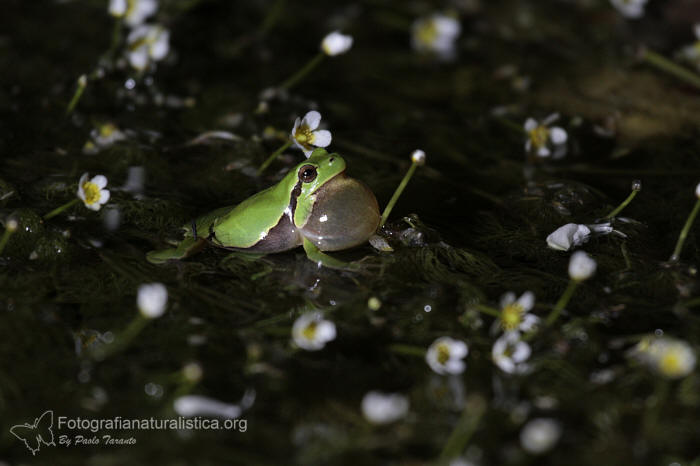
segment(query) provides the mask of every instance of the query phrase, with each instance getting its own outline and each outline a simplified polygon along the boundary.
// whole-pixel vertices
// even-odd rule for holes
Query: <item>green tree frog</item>
[[[333,268],[347,268],[349,264],[336,259],[322,252],[347,249],[363,243],[376,231],[380,221],[378,203],[373,193],[365,184],[345,175],[346,163],[339,155],[320,148],[314,151],[309,158],[295,167],[278,183],[254,195],[237,205],[220,208],[202,216],[183,226],[184,238],[175,248],[149,252],[146,258],[153,263],[162,263],[171,259],[183,259],[199,251],[208,243],[225,249],[255,253],[276,253],[303,246],[308,258],[321,265]]]

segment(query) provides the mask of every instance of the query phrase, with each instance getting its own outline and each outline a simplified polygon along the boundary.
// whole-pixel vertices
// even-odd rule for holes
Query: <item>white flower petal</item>
[[[312,131],[318,128],[321,120],[321,114],[317,111],[308,111],[303,118],[302,123],[305,123]]]
[[[572,254],[570,259],[568,271],[571,279],[578,281],[582,281],[591,277],[595,272],[597,266],[596,262],[583,251],[577,251]]]
[[[530,345],[523,341],[519,341],[514,345],[514,349],[511,356],[512,360],[517,363],[524,362],[529,358],[531,354],[531,350]]]
[[[327,130],[317,130],[312,133],[314,137],[313,145],[319,147],[326,147],[331,144],[332,137],[331,132]]]
[[[170,34],[168,30],[161,30],[157,36],[154,43],[150,47],[150,55],[153,60],[158,61],[162,60],[168,54],[169,50],[169,40]]]
[[[361,405],[362,412],[365,418],[370,422],[376,424],[387,424],[399,420],[407,415],[409,407],[409,402],[408,398],[400,394],[387,394],[376,391],[369,391],[363,398]]]
[[[345,53],[352,47],[353,41],[352,36],[342,34],[338,31],[334,31],[323,38],[321,45],[323,52],[330,56],[334,56]]]
[[[521,295],[517,302],[522,308],[526,312],[532,309],[535,301],[535,297],[534,293],[530,291],[527,291]]]
[[[539,148],[537,152],[537,155],[541,157],[547,157],[551,154],[550,149],[545,146],[543,146]]]
[[[91,182],[95,184],[100,189],[104,189],[107,185],[107,178],[103,175],[97,175],[91,179]]]
[[[500,307],[501,309],[515,302],[516,301],[516,297],[515,293],[509,291],[502,295],[500,301]]]
[[[537,121],[536,120],[532,118],[528,118],[524,123],[524,127],[525,131],[529,132],[535,129],[538,125]]]
[[[693,30],[695,35],[698,40],[700,40],[700,23],[696,23],[693,27]]]
[[[138,70],[144,70],[148,66],[149,60],[149,54],[147,46],[141,46],[136,49],[129,52],[128,57],[129,62],[132,67]]]
[[[104,189],[100,191],[100,197],[98,203],[100,204],[104,204],[108,202],[110,198],[110,191],[105,189]]]
[[[549,134],[551,140],[553,144],[557,145],[565,143],[567,140],[568,136],[566,131],[560,127],[552,127]]]
[[[121,17],[126,13],[127,7],[127,0],[110,0],[108,10],[110,14],[116,17]]]

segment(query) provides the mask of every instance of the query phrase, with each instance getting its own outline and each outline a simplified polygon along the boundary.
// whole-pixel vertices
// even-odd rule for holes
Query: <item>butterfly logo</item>
[[[24,423],[11,427],[10,432],[25,444],[34,456],[40,449],[42,443],[47,446],[56,446],[52,430],[54,418],[54,414],[52,410],[46,410],[40,417],[36,418],[33,424]]]

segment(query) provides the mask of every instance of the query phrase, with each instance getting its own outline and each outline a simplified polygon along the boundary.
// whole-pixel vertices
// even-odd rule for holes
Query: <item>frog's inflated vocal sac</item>
[[[309,158],[292,169],[279,183],[256,194],[235,206],[224,207],[213,211],[184,226],[185,236],[176,248],[149,252],[146,258],[153,263],[161,263],[171,259],[180,259],[190,256],[205,246],[207,242],[221,248],[254,253],[276,253],[303,246],[309,259],[329,267],[345,268],[346,264],[320,252],[342,250],[362,244],[377,230],[380,220],[377,200],[371,190],[363,183],[345,175],[346,163],[337,153],[329,154],[323,149],[316,149]]]

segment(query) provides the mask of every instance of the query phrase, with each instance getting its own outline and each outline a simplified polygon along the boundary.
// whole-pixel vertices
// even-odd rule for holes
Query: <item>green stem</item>
[[[446,464],[463,453],[479,424],[482,417],[486,411],[487,405],[484,399],[478,395],[473,395],[467,401],[464,409],[452,432],[448,438],[441,452],[439,459],[439,464]]]
[[[80,198],[76,198],[61,206],[53,210],[47,214],[42,218],[45,220],[47,220],[61,213],[79,202],[80,202]]]
[[[290,147],[292,143],[292,139],[290,139],[286,142],[274,152],[262,163],[257,172],[258,175],[262,174],[263,171],[283,152]]]
[[[566,306],[570,300],[574,293],[577,287],[579,282],[574,280],[570,280],[566,289],[548,316],[546,320],[546,325],[551,326],[558,318],[561,312]]]
[[[501,312],[491,307],[481,304],[477,304],[473,307],[481,312],[494,317],[499,318],[501,317]]]
[[[384,210],[382,214],[380,223],[378,228],[381,228],[386,222],[390,213],[397,202],[400,196],[410,180],[418,165],[416,162],[412,162],[411,166],[395,191],[389,202]]]
[[[401,344],[392,344],[387,348],[393,353],[424,358],[427,351],[424,348],[411,345]]]
[[[649,64],[685,82],[698,88],[700,88],[700,77],[695,73],[648,49],[644,48],[641,52],[641,58]]]
[[[112,38],[110,48],[108,52],[108,57],[112,57],[118,49],[119,45],[121,41],[122,23],[121,18],[117,18],[114,24],[112,34]]]
[[[3,251],[10,238],[15,231],[15,229],[12,229],[6,226],[5,230],[1,238],[0,239],[0,253],[1,255]]]
[[[262,24],[259,30],[259,36],[261,37],[267,34],[279,21],[282,17],[286,4],[286,0],[277,0],[273,6],[271,7]]]
[[[289,90],[305,77],[309,73],[323,60],[325,56],[325,52],[320,52],[314,57],[303,67],[293,75],[280,85],[280,89]]]
[[[122,333],[115,337],[115,341],[111,345],[105,346],[100,346],[94,351],[93,356],[95,359],[102,360],[126,348],[133,340],[137,336],[138,336],[148,323],[150,319],[148,319],[140,314],[137,314]]]
[[[674,251],[669,260],[676,263],[679,259],[681,251],[683,247],[688,234],[693,223],[700,209],[700,200],[699,198],[686,221],[685,225],[681,231],[677,242]]]
[[[66,110],[66,115],[70,115],[80,100],[87,84],[87,76],[84,74],[78,78],[77,83],[77,87],[73,96]]]
[[[608,214],[605,218],[608,219],[615,217],[617,215],[632,201],[639,191],[637,190],[633,190],[627,198],[616,208]]]

